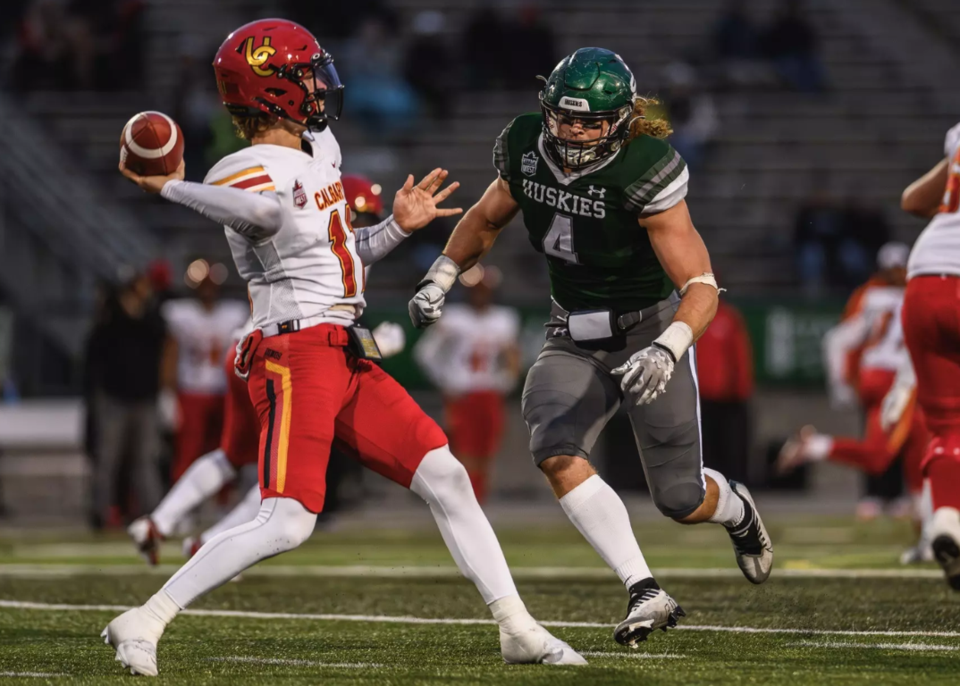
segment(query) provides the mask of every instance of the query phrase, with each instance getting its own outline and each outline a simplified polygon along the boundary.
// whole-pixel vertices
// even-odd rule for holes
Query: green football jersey
[[[615,154],[591,168],[566,175],[544,153],[541,142],[542,114],[534,113],[519,116],[506,127],[494,146],[494,165],[519,204],[532,246],[547,257],[553,298],[568,311],[607,308],[620,312],[640,310],[667,297],[674,288],[656,257],[645,230],[638,223],[638,218],[670,208],[686,196],[688,174],[685,162],[666,141],[643,135],[629,142]]]

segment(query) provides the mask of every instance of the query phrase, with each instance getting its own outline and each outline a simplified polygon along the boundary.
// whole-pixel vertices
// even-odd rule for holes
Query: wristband
[[[687,350],[694,342],[693,332],[689,325],[680,321],[674,321],[667,328],[657,339],[653,341],[653,345],[669,352],[673,357],[675,362],[679,360]]]
[[[441,255],[436,260],[416,288],[418,290],[425,284],[431,282],[437,285],[446,293],[450,291],[459,276],[461,271],[459,266],[451,259],[445,255]]]

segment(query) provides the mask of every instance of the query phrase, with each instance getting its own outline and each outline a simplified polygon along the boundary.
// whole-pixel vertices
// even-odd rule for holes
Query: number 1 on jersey
[[[328,230],[328,237],[330,241],[332,250],[339,260],[341,265],[344,290],[344,297],[353,297],[357,295],[358,289],[358,280],[356,276],[353,258],[347,246],[347,235],[338,210],[332,210]]]
[[[572,229],[572,217],[557,212],[552,221],[550,227],[543,240],[543,248],[545,253],[573,264],[579,264],[578,257],[574,249],[574,245]]]

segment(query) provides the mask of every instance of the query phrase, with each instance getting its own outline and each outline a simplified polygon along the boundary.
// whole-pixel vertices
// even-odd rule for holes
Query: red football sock
[[[960,460],[950,457],[940,457],[934,456],[926,465],[925,474],[930,481],[934,510],[944,507],[952,507],[960,510]]]

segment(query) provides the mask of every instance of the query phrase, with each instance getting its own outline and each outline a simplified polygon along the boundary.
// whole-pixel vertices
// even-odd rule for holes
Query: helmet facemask
[[[581,111],[558,107],[546,102],[541,93],[541,106],[544,122],[543,131],[545,148],[555,163],[564,168],[572,170],[582,169],[598,162],[614,154],[621,148],[629,133],[632,106],[625,106],[616,110],[597,112]],[[602,129],[605,121],[608,125],[606,133],[596,138],[579,140],[571,140],[560,136],[561,125],[572,123],[579,120],[585,129],[598,127]]]
[[[316,53],[308,63],[298,63],[286,64],[275,68],[275,78],[286,80],[294,84],[303,91],[303,98],[298,109],[303,118],[293,117],[284,107],[263,97],[256,98],[257,102],[273,115],[293,121],[315,131],[322,131],[330,120],[337,121],[342,113],[344,87],[333,64],[333,58],[327,53]],[[251,113],[250,107],[227,104],[228,110],[237,115],[247,115]],[[289,97],[286,90],[274,86],[265,91],[277,99]],[[313,81],[312,88],[307,82],[312,76]]]

